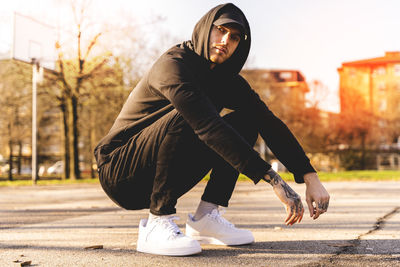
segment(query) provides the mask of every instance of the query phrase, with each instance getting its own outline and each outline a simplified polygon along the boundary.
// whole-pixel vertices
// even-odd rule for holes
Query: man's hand
[[[263,179],[272,185],[275,193],[284,205],[286,209],[287,214],[287,218],[285,220],[286,225],[292,225],[297,222],[300,223],[302,219],[304,211],[300,196],[280,177],[278,173],[277,173],[271,169],[265,176]]]
[[[309,173],[304,175],[304,180],[306,184],[306,201],[309,209],[310,215],[315,221],[319,216],[327,211],[329,205],[329,201],[330,197],[328,193],[324,187],[321,183],[318,177],[317,173]]]

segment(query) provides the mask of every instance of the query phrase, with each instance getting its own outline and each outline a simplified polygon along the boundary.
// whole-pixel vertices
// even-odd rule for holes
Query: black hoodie
[[[303,175],[309,172],[315,172],[303,150],[285,124],[274,115],[244,79],[238,74],[246,61],[250,48],[251,38],[249,25],[242,11],[232,4],[223,4],[212,9],[200,19],[193,31],[192,40],[173,47],[161,56],[133,90],[128,98],[110,131],[100,142],[95,150],[95,154],[99,168],[110,160],[110,155],[112,151],[126,143],[128,139],[175,108],[179,112],[201,140],[240,172],[246,175],[256,183],[264,176],[271,166],[263,160],[255,150],[227,123],[220,117],[219,112],[224,108],[242,112],[248,116],[249,120],[253,120],[259,132],[276,157],[294,174],[297,183],[304,182]],[[231,58],[211,70],[209,58],[209,38],[213,23],[221,13],[227,10],[242,17],[245,24],[247,39],[242,38],[237,48]]]

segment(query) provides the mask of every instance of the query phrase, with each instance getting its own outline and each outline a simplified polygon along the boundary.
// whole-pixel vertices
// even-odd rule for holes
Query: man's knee
[[[190,134],[194,135],[193,131],[189,125],[184,119],[182,115],[176,110],[175,109],[169,113],[168,116],[167,134]]]
[[[117,179],[113,182],[110,182],[111,179],[107,177],[103,177],[100,173],[100,183],[103,189],[112,201],[122,208],[129,210],[135,210],[142,209],[150,207],[150,200],[151,192],[153,184],[152,180],[147,177],[129,177],[121,179]]]

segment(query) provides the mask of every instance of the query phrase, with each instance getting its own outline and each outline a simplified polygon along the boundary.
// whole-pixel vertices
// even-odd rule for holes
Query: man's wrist
[[[267,172],[262,179],[267,182],[273,186],[277,184],[278,184],[278,180],[280,177],[278,173],[276,172],[271,168],[267,171]]]
[[[304,181],[306,184],[307,185],[316,181],[320,181],[319,180],[318,176],[316,172],[309,172],[311,173],[307,173],[303,175]]]

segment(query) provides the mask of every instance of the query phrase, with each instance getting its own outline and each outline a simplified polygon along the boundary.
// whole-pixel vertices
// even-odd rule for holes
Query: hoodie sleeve
[[[248,114],[249,118],[254,118],[254,120],[261,136],[278,160],[280,160],[290,172],[294,174],[295,181],[298,183],[304,183],[304,174],[312,172],[316,172],[298,141],[286,125],[277,117],[273,113],[260,98],[256,92],[252,89],[245,79],[238,75],[233,84],[238,90],[235,90],[238,94],[232,94],[234,109],[238,109]]]
[[[148,83],[151,89],[158,91],[167,99],[168,99],[194,131],[197,136],[208,146],[228,162],[236,169],[250,178],[256,183],[262,178],[271,167],[268,163],[264,161],[254,149],[228,124],[221,118],[214,105],[199,87],[199,86],[185,64],[178,59],[172,59],[168,58],[160,61],[155,64],[149,74],[149,78]]]

